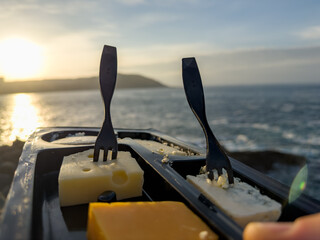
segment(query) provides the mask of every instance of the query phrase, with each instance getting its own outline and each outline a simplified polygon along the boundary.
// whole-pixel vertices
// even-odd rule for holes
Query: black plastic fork
[[[100,150],[104,150],[103,161],[107,161],[109,151],[112,151],[112,159],[117,159],[118,148],[117,139],[112,125],[110,111],[110,107],[111,101],[115,87],[116,83],[117,71],[117,53],[115,47],[105,45],[102,54],[100,64],[99,80],[101,93],[104,104],[105,110],[105,118],[101,129],[97,137],[94,148],[94,156],[93,161],[96,162],[99,160],[99,156]]]
[[[206,138],[206,171],[209,172],[208,177],[209,179],[213,180],[214,177],[213,170],[217,170],[219,176],[223,174],[222,169],[225,169],[228,175],[228,181],[231,185],[233,182],[233,173],[229,159],[214,135],[208,123],[205,110],[205,104],[203,88],[200,74],[195,58],[182,58],[183,77],[183,81],[185,93],[190,107],[200,124],[205,134]]]

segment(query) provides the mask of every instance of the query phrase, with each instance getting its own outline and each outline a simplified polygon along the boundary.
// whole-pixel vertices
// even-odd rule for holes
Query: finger
[[[294,223],[294,227],[292,233],[291,233],[295,240],[296,239],[306,239],[311,240],[316,239],[320,239],[320,227],[319,229],[320,223],[320,213],[316,213],[318,214],[314,214],[298,218]]]
[[[257,239],[264,240],[272,240],[284,240],[289,239],[288,233],[291,229],[293,225],[293,223],[256,223],[252,222],[254,223],[249,223],[246,227],[243,233],[243,239],[246,240],[253,240]]]
[[[320,233],[319,223],[320,221],[320,213],[311,215],[301,217],[295,220],[295,222],[291,223],[251,223],[247,225],[243,233],[244,240],[259,239],[264,240],[268,239],[279,240],[288,240],[286,239],[294,240],[303,239],[314,240],[319,239]]]

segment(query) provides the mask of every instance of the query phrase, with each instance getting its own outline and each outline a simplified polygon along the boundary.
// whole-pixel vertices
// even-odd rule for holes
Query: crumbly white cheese
[[[187,156],[187,153],[182,150],[177,146],[171,145],[173,146],[169,146],[165,144],[162,144],[162,143],[150,140],[143,140],[135,139],[136,143],[137,142],[146,148],[155,153],[157,153],[163,155],[174,155]]]
[[[163,159],[160,161],[163,163],[168,163],[169,161],[169,156],[168,155],[164,155]]]
[[[225,188],[222,187],[225,179],[221,179],[220,182],[215,180],[211,181],[207,178],[207,174],[203,174],[196,176],[187,175],[187,180],[191,183],[203,194],[223,211],[233,219],[241,226],[244,227],[248,223],[252,221],[276,221],[279,217],[281,213],[281,204],[271,199],[267,196],[261,194],[259,190],[244,182],[241,182],[238,178],[234,178],[234,184],[231,185]]]
[[[98,196],[105,191],[114,191],[116,194],[117,200],[134,197],[142,195],[143,175],[143,171],[129,152],[123,152],[119,151],[117,159],[104,162],[102,160],[102,154],[100,154],[100,158],[98,162],[93,162],[93,149],[92,149],[64,157],[60,170],[58,182],[59,182],[59,197],[61,206],[67,206],[87,203],[90,202],[97,201]]]

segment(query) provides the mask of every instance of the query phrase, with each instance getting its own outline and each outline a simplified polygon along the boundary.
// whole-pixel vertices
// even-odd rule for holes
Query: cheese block
[[[140,196],[142,195],[143,175],[143,171],[129,152],[123,152],[119,151],[117,159],[104,162],[102,160],[102,154],[100,154],[100,158],[98,162],[93,162],[93,149],[92,149],[64,157],[60,170],[58,182],[59,182],[59,197],[61,206],[68,206],[97,201],[98,196],[105,191],[115,191],[117,200]]]
[[[241,226],[243,227],[248,223],[252,221],[276,221],[279,217],[281,213],[281,204],[260,193],[259,190],[244,182],[241,182],[239,178],[234,178],[234,184],[226,185],[219,177],[218,181],[214,180],[212,181],[207,178],[207,174],[202,174],[197,176],[187,176],[187,180],[191,183],[204,195],[223,211],[233,219]]]
[[[119,202],[109,203],[90,203],[88,214],[87,237],[90,240],[125,240],[129,239],[150,240],[150,239],[157,240],[174,240],[180,239],[187,240],[201,240],[218,239],[217,235],[196,215],[181,202],[176,202],[166,201],[164,202]]]

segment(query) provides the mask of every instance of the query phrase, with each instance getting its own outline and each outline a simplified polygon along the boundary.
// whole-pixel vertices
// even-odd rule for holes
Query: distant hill
[[[55,79],[36,81],[26,81],[8,82],[0,81],[0,94],[12,93],[27,92],[38,92],[61,91],[80,90],[99,89],[99,82],[98,77],[91,77],[87,78],[67,79]],[[154,80],[140,75],[136,75],[118,74],[117,79],[116,88],[120,89],[127,88],[145,88],[166,87],[166,86]]]

